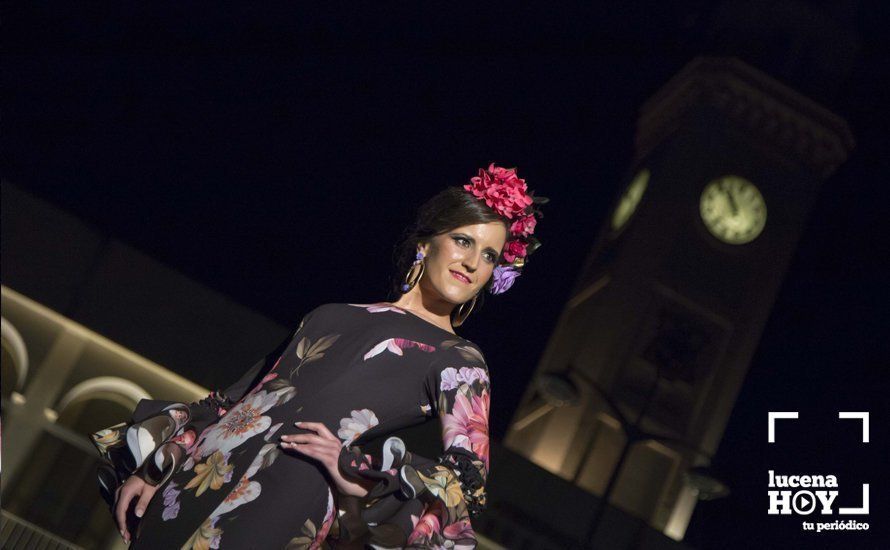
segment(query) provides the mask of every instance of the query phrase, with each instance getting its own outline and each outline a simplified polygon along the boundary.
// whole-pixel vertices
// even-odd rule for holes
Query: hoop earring
[[[461,326],[463,323],[469,316],[473,309],[475,305],[478,294],[473,296],[473,297],[470,301],[462,303],[459,307],[457,313],[452,321],[452,326],[457,327]],[[463,310],[467,303],[471,303],[469,309],[465,314]]]
[[[405,277],[405,282],[401,287],[402,292],[406,293],[414,287],[424,274],[425,268],[423,261],[423,252],[417,252],[416,258]]]

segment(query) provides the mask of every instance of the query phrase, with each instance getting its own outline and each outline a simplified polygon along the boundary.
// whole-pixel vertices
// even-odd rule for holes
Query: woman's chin
[[[468,294],[465,292],[461,292],[459,293],[455,293],[449,296],[445,299],[447,299],[456,306],[458,306],[468,301],[472,298],[472,294]]]

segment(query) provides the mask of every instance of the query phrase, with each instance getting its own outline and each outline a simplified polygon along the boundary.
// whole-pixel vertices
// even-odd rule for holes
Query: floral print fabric
[[[352,447],[347,454],[341,454],[341,469],[353,475],[378,482],[366,497],[354,500],[339,521],[347,527],[341,530],[342,540],[358,540],[376,547],[393,548],[476,548],[476,538],[470,520],[485,507],[485,483],[488,475],[489,447],[488,422],[490,386],[488,372],[484,366],[441,366],[470,361],[477,362],[480,358],[476,349],[454,346],[461,353],[446,355],[440,363],[432,366],[426,380],[426,390],[436,408],[428,414],[437,414],[441,422],[444,452],[436,462],[411,454],[399,438],[388,439],[382,460],[362,453],[360,447]]]
[[[295,333],[229,387],[189,405],[189,421],[169,439],[181,447],[185,457],[158,490],[137,527],[133,548],[325,548],[340,545],[427,548],[475,548],[471,518],[484,506],[488,461],[489,374],[481,353],[474,344],[388,303],[370,304],[324,304],[306,315]],[[277,443],[282,434],[307,433],[293,424],[297,420],[322,422],[343,441],[340,463],[345,475],[373,480],[373,488],[363,499],[338,494],[328,479],[326,470],[312,459],[295,452],[283,452]],[[362,447],[407,426],[437,419],[441,429],[444,453],[435,460],[418,456],[399,438],[390,437],[379,457],[362,451]],[[142,400],[133,415],[134,423],[161,413],[170,401]]]

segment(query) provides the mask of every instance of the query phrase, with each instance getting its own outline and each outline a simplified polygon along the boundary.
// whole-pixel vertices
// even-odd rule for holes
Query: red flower
[[[196,436],[195,431],[191,430],[187,430],[170,440],[183,446],[187,451],[191,449],[195,442]]]
[[[532,234],[536,225],[537,221],[533,214],[530,214],[514,221],[510,228],[511,233],[514,235],[519,235],[526,237]]]
[[[512,263],[517,257],[526,257],[526,251],[527,243],[517,239],[508,241],[503,251],[504,258],[508,263]]]
[[[493,162],[487,170],[479,168],[479,176],[470,178],[471,183],[464,185],[464,189],[468,190],[476,197],[485,201],[487,205],[508,219],[512,219],[523,214],[527,206],[532,204],[533,200],[527,193],[527,187],[524,179],[518,177],[515,170],[495,166]]]

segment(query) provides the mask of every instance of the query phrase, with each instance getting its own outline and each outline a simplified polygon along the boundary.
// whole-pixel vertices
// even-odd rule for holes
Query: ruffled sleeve
[[[488,369],[480,357],[478,361],[442,362],[432,365],[425,381],[432,415],[439,416],[444,452],[434,460],[412,453],[398,437],[391,437],[385,443],[380,457],[363,454],[360,447],[352,446],[341,452],[340,465],[345,474],[377,482],[364,498],[340,495],[337,533],[342,542],[359,542],[385,547],[430,548],[435,547],[476,548],[476,537],[470,521],[485,508],[489,458],[488,416],[490,397]]]
[[[287,347],[311,316],[311,311],[302,320],[296,331],[291,333],[272,351],[247,370],[238,381],[223,390],[215,390],[202,399],[189,403],[161,400],[143,399],[138,402],[130,420],[95,432],[89,436],[100,453],[101,462],[97,472],[101,495],[113,510],[118,487],[131,475],[138,475],[151,485],[161,485],[181,469],[188,452],[202,432],[242,399],[275,365]]]

